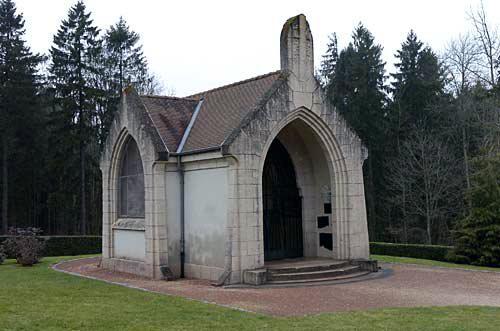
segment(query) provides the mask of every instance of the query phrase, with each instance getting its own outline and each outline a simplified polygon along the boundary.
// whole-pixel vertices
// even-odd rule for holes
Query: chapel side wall
[[[207,279],[217,281],[224,271],[226,259],[226,238],[228,203],[228,165],[224,159],[207,160],[184,163],[185,231],[185,275],[189,278],[196,278]]]

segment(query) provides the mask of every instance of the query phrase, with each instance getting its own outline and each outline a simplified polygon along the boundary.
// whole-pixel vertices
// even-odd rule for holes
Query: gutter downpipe
[[[181,212],[180,219],[180,277],[183,278],[185,277],[184,267],[185,263],[185,212],[184,207],[185,203],[184,196],[184,171],[181,160],[180,154],[177,158],[177,167],[179,175],[180,187],[180,214]]]
[[[182,164],[182,157],[181,153],[201,108],[204,99],[202,98],[198,103],[188,125],[175,154],[177,157],[177,169],[179,174],[180,188],[180,213],[181,211],[180,220],[180,277],[183,278],[185,277],[185,207],[185,199],[184,170]]]

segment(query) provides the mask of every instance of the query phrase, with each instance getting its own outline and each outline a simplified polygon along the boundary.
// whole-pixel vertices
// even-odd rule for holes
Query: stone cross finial
[[[286,21],[281,32],[281,42],[280,46],[281,58],[281,69],[288,72],[290,75],[289,81],[294,85],[294,89],[306,92],[312,87],[314,80],[314,67],[313,44],[312,34],[305,16],[306,15],[301,14],[291,18]]]

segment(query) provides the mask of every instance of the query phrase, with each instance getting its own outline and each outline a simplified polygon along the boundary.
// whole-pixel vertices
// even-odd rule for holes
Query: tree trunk
[[[403,243],[407,244],[408,242],[408,229],[407,222],[406,203],[406,186],[403,186],[402,199],[402,211],[403,231]]]
[[[432,238],[431,223],[431,219],[429,213],[427,213],[426,218],[426,224],[427,240],[427,244],[431,245],[432,243]]]
[[[120,47],[120,53],[119,70],[120,74],[119,81],[120,90],[119,91],[119,96],[121,96],[123,92],[123,57],[122,50]]]
[[[425,153],[428,153],[425,148],[426,141],[421,142],[420,150],[421,154],[420,153],[421,162],[423,162],[422,169],[422,174],[424,187],[425,197],[425,214],[426,226],[427,240],[427,244],[431,245],[432,243],[431,215],[431,187],[430,183],[432,179],[431,175],[431,171],[429,168],[427,159],[428,155]]]
[[[86,184],[85,151],[84,120],[84,114],[83,103],[84,103],[82,91],[80,89],[79,94],[79,145],[80,167],[80,188],[81,190],[80,195],[81,195],[80,199],[81,203],[80,207],[81,211],[80,216],[80,232],[82,235],[86,235],[87,224],[86,203]]]
[[[83,141],[83,137],[81,135],[80,140],[80,164],[81,186],[81,220],[80,224],[81,228],[80,231],[82,235],[86,235],[87,222],[86,221],[87,216],[86,215],[86,192],[85,185],[86,181],[85,156],[85,146]]]
[[[431,214],[431,206],[429,194],[430,190],[427,179],[425,179],[426,192],[425,196],[426,202],[425,200],[426,215],[425,213],[426,223],[427,243],[427,244],[431,245],[432,243]]]
[[[464,162],[464,169],[466,181],[466,186],[469,190],[471,186],[470,181],[469,167],[468,158],[468,146],[466,126],[465,115],[466,117],[465,112],[463,104],[463,102],[461,99],[460,105],[462,112],[463,121],[461,130],[462,138],[462,146]]]
[[[407,223],[406,202],[406,185],[403,184],[402,201],[401,212],[402,212],[403,234],[403,241],[404,243],[408,243],[408,227]],[[400,135],[402,123],[400,122],[402,121],[401,116],[401,106],[399,102],[398,103],[398,115],[397,132],[396,136],[397,152],[398,158],[402,158],[401,143],[401,139]]]
[[[2,138],[2,151],[3,149],[2,156],[2,233],[7,235],[8,229],[8,148],[7,137],[5,133]]]
[[[84,96],[83,94],[84,86],[83,84],[78,87],[79,89],[78,93],[79,111],[79,140],[80,172],[80,176],[81,184],[80,182],[81,195],[80,199],[81,203],[80,207],[81,211],[80,220],[80,232],[82,235],[86,235],[87,224],[86,203],[86,187],[85,150],[85,138],[86,140],[84,129],[85,125],[84,112],[85,107],[84,104]],[[82,69],[83,65],[81,61],[81,55],[82,54],[78,53],[78,74],[79,82],[82,83],[83,79],[82,73]]]

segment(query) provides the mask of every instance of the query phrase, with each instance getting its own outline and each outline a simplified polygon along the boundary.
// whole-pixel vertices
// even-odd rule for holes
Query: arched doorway
[[[265,160],[263,174],[263,200],[264,244],[264,260],[273,260],[287,258],[294,258],[303,256],[302,204],[302,199],[300,195],[293,163],[291,158],[287,150],[279,140],[275,139],[269,149]]]
[[[261,165],[261,197],[263,248],[263,261],[299,257],[332,257],[336,258],[342,253],[340,249],[343,238],[339,236],[345,223],[339,225],[338,220],[342,218],[343,209],[339,211],[338,207],[343,201],[337,198],[337,181],[344,178],[341,173],[336,173],[329,151],[331,151],[319,131],[314,126],[307,122],[307,118],[295,118],[279,128],[265,151],[265,157]],[[276,189],[285,183],[287,190]],[[272,221],[278,219],[277,225]],[[272,235],[277,232],[276,237]]]

